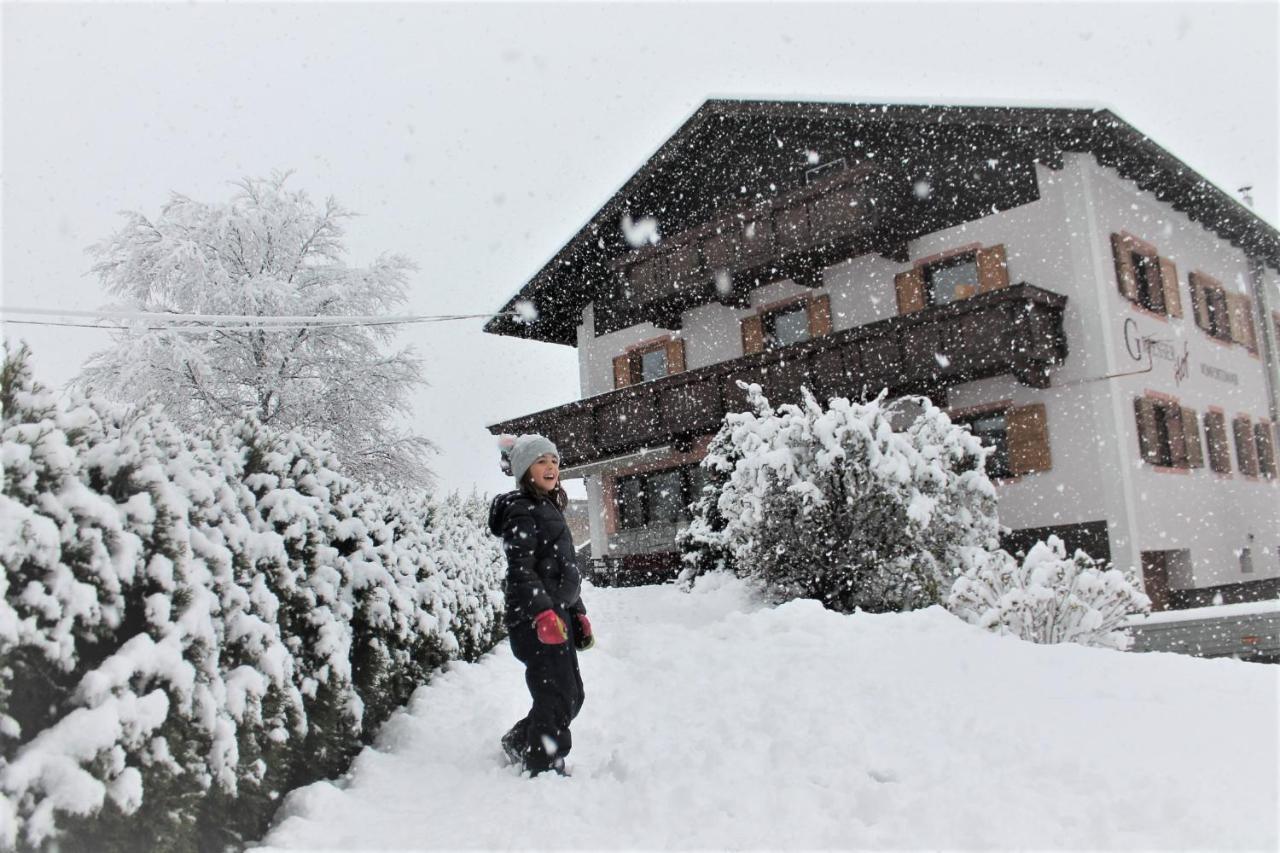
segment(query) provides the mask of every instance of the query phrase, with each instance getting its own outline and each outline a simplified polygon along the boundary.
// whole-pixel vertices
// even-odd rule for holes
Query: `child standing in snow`
[[[505,470],[514,477],[518,490],[497,496],[491,504],[489,522],[491,532],[502,537],[507,561],[505,620],[513,653],[524,665],[526,681],[533,703],[528,715],[513,726],[500,741],[508,757],[534,775],[550,770],[565,774],[564,760],[573,745],[569,727],[585,699],[576,653],[595,644],[580,593],[580,581],[571,534],[562,512],[569,500],[559,482],[559,454],[554,444],[542,435],[530,434],[500,441]]]

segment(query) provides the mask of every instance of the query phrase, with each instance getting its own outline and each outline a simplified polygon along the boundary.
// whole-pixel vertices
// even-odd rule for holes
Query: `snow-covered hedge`
[[[1080,550],[1068,558],[1063,542],[1054,535],[1032,547],[1020,564],[1004,551],[974,556],[953,586],[947,602],[947,608],[969,622],[1001,634],[1007,634],[1038,643],[1068,642],[1124,650],[1133,642],[1125,627],[1128,615],[1148,612],[1151,602],[1137,587],[1133,578],[1116,569],[1108,569]]]
[[[262,834],[280,795],[293,787],[341,772],[378,726],[434,670],[453,658],[475,658],[496,643],[500,630],[502,553],[483,530],[484,508],[479,499],[413,500],[375,493],[343,476],[327,450],[248,420],[185,435],[156,412],[130,413],[95,400],[59,401],[33,381],[25,352],[6,351],[0,394],[3,411],[0,546],[0,847],[39,847],[60,835],[69,846],[104,850],[221,848]]]
[[[952,577],[952,568],[999,546],[995,491],[983,467],[987,451],[967,429],[952,424],[946,414],[924,398],[909,398],[890,404],[882,396],[865,404],[834,397],[824,409],[806,390],[802,404],[771,407],[757,385],[746,386],[753,411],[727,416],[703,463],[715,484],[695,503],[692,523],[679,535],[690,575],[713,569],[728,569],[763,582],[783,598],[812,597],[837,610],[899,611],[940,602]],[[907,423],[895,431],[892,420],[895,416]]]

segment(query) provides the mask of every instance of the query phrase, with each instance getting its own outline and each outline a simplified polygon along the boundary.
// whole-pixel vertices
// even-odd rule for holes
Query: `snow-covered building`
[[[795,401],[804,385],[820,397],[926,393],[996,448],[989,462],[1013,550],[1052,533],[1098,557],[1137,569],[1158,608],[1273,597],[1280,591],[1280,483],[1277,472],[1280,305],[1280,233],[1151,140],[1107,110],[913,106],[713,100],[706,102],[505,306],[537,320],[500,316],[485,330],[578,347],[582,399],[490,426],[493,433],[538,431],[550,435],[562,450],[565,478],[584,477],[590,504],[592,553],[631,571],[674,567],[674,537],[701,476],[697,464],[724,414],[744,406],[738,379],[762,384],[773,403]]]

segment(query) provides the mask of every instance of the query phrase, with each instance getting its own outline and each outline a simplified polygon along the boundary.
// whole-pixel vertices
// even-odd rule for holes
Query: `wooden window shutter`
[[[1138,301],[1138,289],[1136,275],[1133,264],[1131,254],[1135,247],[1132,239],[1120,234],[1112,234],[1111,239],[1119,291],[1127,300]]]
[[[925,309],[925,290],[924,273],[922,268],[915,268],[895,276],[895,287],[899,314],[906,314]]]
[[[1210,468],[1215,472],[1226,474],[1231,472],[1231,466],[1225,426],[1225,417],[1223,413],[1211,410],[1204,415],[1206,440],[1208,447]]]
[[[621,388],[630,385],[633,381],[631,368],[632,364],[631,354],[627,353],[613,358],[614,378],[615,388]]]
[[[807,305],[809,332],[811,338],[830,334],[832,327],[830,304],[830,296],[824,294],[808,301]]]
[[[1236,445],[1237,463],[1241,472],[1247,475],[1254,476],[1258,475],[1258,460],[1254,432],[1252,426],[1251,419],[1246,416],[1239,416],[1233,420],[1233,432]]]
[[[1232,341],[1242,345],[1252,352],[1257,351],[1255,332],[1252,315],[1252,304],[1250,298],[1242,294],[1227,294],[1230,331]]]
[[[1258,460],[1259,474],[1269,478],[1274,478],[1278,475],[1275,448],[1272,435],[1272,425],[1265,421],[1260,421],[1255,427],[1255,441]]]
[[[1181,412],[1181,419],[1184,443],[1186,451],[1187,466],[1191,468],[1203,468],[1205,463],[1199,428],[1199,420],[1196,412],[1190,408],[1182,407]]]
[[[1188,278],[1194,317],[1196,326],[1206,331],[1211,330],[1209,301],[1206,291],[1206,282],[1201,274],[1192,271]]]
[[[757,315],[742,319],[741,328],[744,354],[750,354],[762,352],[764,348],[764,337],[763,318]]]
[[[1045,406],[1041,403],[1012,408],[1005,412],[1010,472],[1016,476],[1052,469],[1052,461]]]
[[[1143,460],[1152,464],[1158,464],[1160,460],[1160,449],[1158,443],[1158,433],[1154,401],[1144,397],[1135,398],[1135,410],[1138,432],[1140,455]]]
[[[1182,420],[1182,410],[1178,405],[1170,403],[1158,403],[1157,408],[1157,417],[1163,417],[1168,438],[1169,462],[1170,466],[1184,468],[1189,467],[1184,427]]]
[[[1182,318],[1183,314],[1178,284],[1176,266],[1171,260],[1162,257],[1158,259],[1166,313],[1175,318]]]
[[[667,371],[668,375],[684,372],[686,368],[685,365],[685,341],[679,338],[675,338],[666,342],[666,349]]]
[[[999,245],[978,250],[976,254],[976,263],[978,271],[979,285],[979,292],[985,292],[1009,286],[1006,251],[1004,245]]]

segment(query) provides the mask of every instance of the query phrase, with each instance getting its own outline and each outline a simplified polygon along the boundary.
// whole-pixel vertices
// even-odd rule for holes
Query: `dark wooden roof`
[[[619,228],[623,215],[656,217],[664,234],[675,234],[749,203],[765,201],[803,186],[812,163],[843,157],[933,179],[950,167],[961,172],[978,162],[1013,165],[1038,162],[1057,169],[1064,152],[1087,152],[1255,258],[1280,271],[1280,232],[1109,110],[1049,108],[885,105],[716,99],[705,102],[501,310],[510,312],[524,299],[536,306],[538,319],[527,324],[503,315],[485,324],[486,332],[574,345],[582,309],[611,286],[613,259],[632,251]],[[964,174],[952,176],[951,186],[964,187]]]

